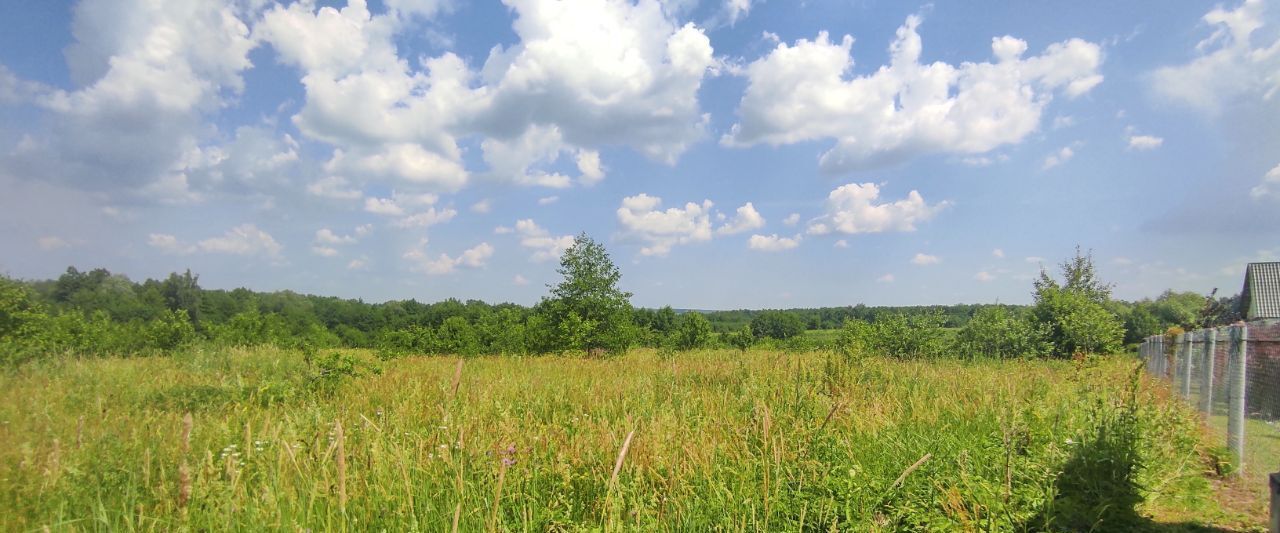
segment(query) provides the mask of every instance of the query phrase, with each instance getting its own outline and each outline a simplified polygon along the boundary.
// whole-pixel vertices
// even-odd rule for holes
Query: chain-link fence
[[[1241,475],[1265,479],[1266,473],[1280,469],[1280,321],[1267,320],[1192,331],[1177,335],[1150,336],[1138,348],[1150,374],[1169,380],[1173,391],[1201,411],[1214,438],[1230,450]]]

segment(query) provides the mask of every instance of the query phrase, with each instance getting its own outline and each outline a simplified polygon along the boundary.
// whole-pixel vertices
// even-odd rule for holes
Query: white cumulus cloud
[[[852,183],[838,187],[829,194],[826,207],[826,214],[810,222],[807,233],[818,235],[834,232],[849,234],[898,231],[907,232],[915,231],[918,223],[925,222],[950,205],[947,201],[931,205],[927,204],[920,194],[913,189],[905,199],[889,202],[879,203],[880,187],[873,183]]]
[[[210,150],[217,130],[208,124],[208,117],[244,90],[242,72],[251,66],[248,55],[254,44],[237,8],[217,0],[195,0],[180,2],[122,2],[114,0],[87,0],[77,3],[72,10],[71,43],[63,50],[74,90],[52,90],[13,78],[7,69],[0,71],[0,98],[33,101],[49,113],[48,130],[30,137],[23,150],[15,151],[9,164],[19,165],[32,178],[71,183],[84,189],[171,203],[187,202],[204,184],[190,182],[194,172],[221,156]]]
[[[833,174],[880,166],[928,153],[978,154],[1021,141],[1039,128],[1042,113],[1056,92],[1073,98],[1087,92],[1103,80],[1098,70],[1102,60],[1102,47],[1076,38],[1050,45],[1040,55],[1025,57],[1027,42],[1007,36],[992,39],[993,62],[921,63],[922,43],[917,29],[921,18],[912,15],[899,30],[890,48],[890,63],[862,76],[851,76],[853,37],[847,36],[834,43],[824,31],[813,40],[801,39],[790,45],[781,42],[767,55],[744,68],[749,84],[739,106],[740,120],[721,141],[729,146],[776,145],[831,138],[836,145],[821,156],[820,167]]]
[[[799,246],[802,237],[798,235],[790,238],[786,237],[780,237],[776,234],[767,235],[753,234],[748,241],[748,247],[752,250],[768,252],[778,252],[793,249]]]
[[[716,235],[730,235],[761,228],[765,225],[766,221],[754,207],[752,203],[749,202],[736,209],[735,216],[716,229]]]
[[[484,267],[494,253],[494,248],[487,243],[483,242],[464,251],[456,257],[443,253],[433,256],[427,252],[428,241],[424,238],[414,247],[405,252],[403,257],[410,262],[412,270],[430,275],[438,275],[451,273],[460,268],[474,269]]]
[[[689,202],[683,208],[673,207],[661,211],[661,198],[642,194],[624,198],[621,205],[616,212],[618,220],[623,227],[626,236],[637,239],[645,244],[641,249],[641,254],[647,256],[666,256],[674,245],[709,241],[712,237],[712,227],[710,215],[713,204],[710,200],[705,200],[700,204]]]
[[[573,244],[574,237],[570,235],[552,236],[548,230],[539,226],[531,219],[518,220],[513,231],[519,236],[521,246],[533,251],[532,260],[539,262],[558,259],[563,253],[568,248]]]
[[[1217,114],[1227,105],[1242,98],[1271,100],[1280,90],[1280,40],[1274,31],[1268,33],[1276,40],[1268,42],[1255,42],[1265,24],[1263,15],[1266,8],[1264,0],[1246,0],[1233,10],[1220,6],[1203,15],[1203,21],[1213,28],[1212,34],[1197,45],[1198,56],[1185,64],[1160,68],[1152,73],[1151,85],[1155,92],[1170,101],[1184,104],[1211,114]]]

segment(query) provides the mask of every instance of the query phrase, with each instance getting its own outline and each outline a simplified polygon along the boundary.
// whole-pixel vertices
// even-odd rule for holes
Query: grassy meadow
[[[1231,516],[1214,502],[1213,454],[1201,446],[1198,418],[1161,385],[1136,373],[1137,360],[1126,357],[1063,361],[903,361],[875,358],[845,362],[823,352],[796,355],[775,351],[697,351],[668,357],[645,349],[607,360],[560,357],[403,358],[380,363],[370,353],[346,351],[370,365],[362,375],[317,384],[310,357],[288,350],[195,348],[164,358],[52,359],[0,375],[0,530],[280,530],[507,531],[588,530],[1143,530],[1190,529],[1205,521],[1247,522],[1249,517]]]

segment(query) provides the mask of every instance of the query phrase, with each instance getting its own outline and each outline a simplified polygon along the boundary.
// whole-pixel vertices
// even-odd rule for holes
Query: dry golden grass
[[[1099,413],[1127,403],[1133,361],[1119,358],[1094,365],[1066,362],[838,361],[827,355],[723,351],[692,352],[667,360],[648,350],[606,360],[560,357],[514,358],[407,358],[385,363],[381,374],[357,378],[330,394],[308,389],[309,368],[295,352],[267,349],[200,349],[168,358],[67,360],[0,375],[0,509],[0,530],[63,529],[221,530],[233,524],[246,529],[534,530],[595,529],[972,529],[1041,527],[1054,519],[1055,479],[1092,433]],[[1149,464],[1142,475],[1166,480],[1162,489],[1181,496],[1162,500],[1188,509],[1204,503],[1204,475],[1196,462],[1178,472],[1166,458],[1196,452],[1198,443],[1174,438],[1193,421],[1173,402],[1155,401],[1145,380],[1137,394]]]

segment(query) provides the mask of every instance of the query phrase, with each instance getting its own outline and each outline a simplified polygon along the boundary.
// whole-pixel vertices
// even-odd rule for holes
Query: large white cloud
[[[565,141],[576,146],[630,145],[657,159],[673,162],[690,144],[703,136],[706,120],[699,108],[697,94],[703,78],[717,65],[708,37],[693,24],[679,25],[670,19],[658,1],[583,0],[504,0],[517,14],[513,29],[521,41],[510,47],[493,49],[482,70],[482,78],[490,92],[489,105],[478,118],[477,129],[505,140],[519,135],[532,125],[557,125]]]
[[[624,198],[616,213],[625,235],[639,240],[645,244],[641,249],[641,254],[647,256],[666,256],[674,245],[709,241],[712,237],[711,211],[713,204],[710,200],[704,200],[701,204],[689,202],[682,208],[676,207],[660,210],[662,198],[642,194]]]
[[[349,178],[409,181],[448,192],[464,187],[471,174],[464,167],[457,139],[478,134],[489,175],[523,184],[566,187],[574,178],[549,169],[565,154],[575,157],[581,184],[592,184],[605,176],[598,149],[606,145],[628,145],[663,161],[672,161],[702,135],[706,120],[698,107],[697,92],[704,77],[716,66],[709,40],[696,26],[675,24],[658,2],[605,0],[507,0],[516,17],[513,28],[519,40],[508,47],[495,47],[478,71],[450,52],[412,62],[401,56],[394,41],[412,26],[407,11],[424,18],[442,9],[438,2],[398,2],[385,14],[373,14],[362,0],[351,0],[341,10],[303,1],[270,9],[255,28],[255,36],[274,47],[283,61],[300,68],[307,101],[292,120],[305,135],[335,147],[328,171]]]
[[[583,184],[592,184],[604,178],[604,171],[600,163],[598,152],[584,149],[572,149],[564,143],[559,127],[534,125],[529,127],[522,135],[507,141],[489,138],[482,141],[483,158],[490,168],[490,172],[496,179],[513,181],[518,184],[562,188],[571,186],[574,181],[573,177],[557,172],[549,172],[543,169],[559,161],[562,156],[575,151],[579,174],[577,181]]]
[[[450,130],[461,116],[479,102],[469,85],[473,75],[462,60],[452,53],[424,60],[420,72],[398,55],[393,39],[404,24],[396,11],[374,16],[362,0],[352,0],[342,9],[315,6],[312,2],[298,2],[268,10],[254,28],[255,37],[272,45],[282,61],[302,69],[307,102],[292,120],[304,135],[335,146],[334,156],[327,166],[331,172],[390,181],[401,180],[446,191],[457,190],[465,184],[468,176],[461,163],[461,154]]]
[[[62,90],[22,79],[0,65],[0,105],[38,105],[51,116],[0,161],[10,173],[36,180],[65,181],[80,189],[124,194],[131,200],[189,203],[207,200],[213,190],[255,196],[284,194],[303,174],[317,175],[305,190],[318,197],[354,201],[365,188],[408,187],[445,193],[464,189],[477,171],[468,167],[460,142],[480,141],[486,174],[522,183],[558,186],[596,183],[605,177],[602,147],[627,146],[669,163],[704,136],[707,119],[697,103],[702,81],[719,67],[708,38],[699,27],[675,20],[684,12],[654,0],[509,0],[516,39],[473,64],[451,52],[415,57],[399,47],[407,35],[431,31],[432,18],[455,3],[448,0],[388,0],[380,12],[357,0],[329,8],[313,0],[270,2],[264,0],[160,2],[84,0],[74,7],[71,44],[65,54],[75,88]],[[268,116],[262,124],[221,131],[215,116],[237,103],[253,48],[271,46],[277,60],[296,69],[306,96],[290,118],[302,136],[291,138]],[[322,170],[306,153],[297,140],[319,144],[331,150]]]
[[[951,204],[946,201],[931,205],[927,204],[921,195],[915,190],[910,191],[906,198],[890,202],[876,203],[880,198],[880,187],[873,183],[852,183],[838,187],[829,194],[826,205],[826,214],[810,222],[806,233],[820,235],[835,232],[847,234],[889,232],[915,232],[917,224],[927,221]]]
[[[1043,110],[1056,92],[1075,97],[1087,92],[1103,80],[1097,69],[1102,61],[1102,47],[1076,38],[1049,45],[1042,54],[1024,58],[1027,42],[1007,36],[992,39],[993,62],[964,62],[957,66],[941,62],[921,64],[922,41],[917,31],[920,17],[909,17],[890,47],[891,62],[866,75],[851,76],[853,39],[849,35],[834,43],[824,31],[813,40],[800,39],[792,45],[781,43],[768,54],[744,68],[749,84],[739,106],[740,120],[721,141],[728,146],[777,145],[832,138],[837,143],[820,158],[822,170],[835,173],[870,168],[929,153],[977,154],[1020,141],[1039,127]]]
[[[251,66],[247,56],[253,45],[248,28],[234,7],[216,0],[195,0],[183,2],[136,2],[125,0],[85,0],[74,7],[71,31],[74,40],[64,51],[75,89],[52,90],[28,83],[2,82],[14,88],[3,91],[34,100],[51,114],[47,130],[31,136],[8,160],[8,165],[33,178],[70,182],[86,190],[136,193],[147,185],[162,181],[187,186],[191,162],[206,160],[190,155],[205,146],[216,132],[205,124],[205,119],[243,89],[242,72]],[[185,195],[189,192],[161,185],[150,190]]]
[[[1161,68],[1152,73],[1151,84],[1156,93],[1171,101],[1178,102],[1215,114],[1228,104],[1241,97],[1272,99],[1280,89],[1280,37],[1272,42],[1255,43],[1255,33],[1264,26],[1263,15],[1266,7],[1263,0],[1246,0],[1235,9],[1216,8],[1204,15],[1203,20],[1214,28],[1213,34],[1196,45],[1200,55],[1186,64]]]
[[[661,208],[662,198],[643,194],[624,198],[621,206],[616,212],[620,223],[624,229],[622,233],[624,238],[637,240],[643,243],[641,254],[647,256],[666,256],[675,245],[709,241],[714,237],[731,235],[761,228],[766,224],[764,217],[756,210],[752,202],[748,202],[737,208],[732,217],[713,209],[713,201],[705,200],[701,203],[688,202],[682,207]],[[713,228],[713,220],[720,221],[720,226]]]

